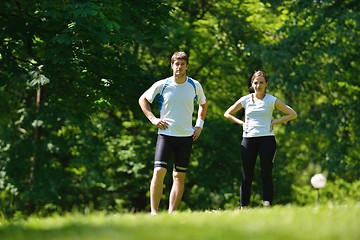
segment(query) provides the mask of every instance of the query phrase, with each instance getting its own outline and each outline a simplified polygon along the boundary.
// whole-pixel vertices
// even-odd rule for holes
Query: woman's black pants
[[[276,141],[274,136],[262,136],[264,137],[259,137],[243,138],[241,146],[242,177],[242,183],[240,189],[240,206],[248,206],[250,202],[251,190],[252,183],[254,176],[254,172],[256,160],[259,154],[260,162],[261,176],[263,188],[263,201],[269,201],[272,205],[274,191],[273,186],[272,171],[273,165],[273,161],[275,156],[276,150]]]

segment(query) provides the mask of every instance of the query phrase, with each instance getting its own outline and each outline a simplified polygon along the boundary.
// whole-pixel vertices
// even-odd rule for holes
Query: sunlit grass
[[[0,220],[0,240],[10,240],[24,239],[28,240],[49,239],[87,239],[105,240],[118,239],[124,240],[129,239],[225,239],[325,239],[360,239],[360,231],[359,226],[360,206],[312,206],[310,207],[275,207],[268,209],[259,208],[246,210],[193,212],[179,212],[175,214],[160,213],[156,217],[148,214],[118,214],[108,215],[100,213],[95,213],[87,215],[72,214],[48,218],[40,218],[32,217],[27,220],[12,222]]]

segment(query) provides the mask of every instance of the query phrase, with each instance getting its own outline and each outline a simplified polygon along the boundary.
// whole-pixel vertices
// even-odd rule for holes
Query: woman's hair
[[[184,52],[176,52],[172,55],[171,60],[171,65],[177,60],[185,60],[187,65],[188,65],[189,59],[188,55]]]
[[[250,93],[254,93],[254,89],[252,88],[252,84],[255,78],[260,77],[264,77],[265,81],[268,82],[269,78],[267,74],[264,71],[260,70],[256,70],[253,74],[250,81],[249,86],[250,84],[249,91]]]
[[[264,77],[264,78],[267,83],[269,78],[268,76],[264,71],[258,70],[256,71],[255,71],[251,78],[251,85],[253,81],[256,77]]]

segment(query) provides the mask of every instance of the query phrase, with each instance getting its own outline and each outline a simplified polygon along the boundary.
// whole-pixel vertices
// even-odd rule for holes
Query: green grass
[[[24,239],[28,240],[53,239],[109,240],[114,239],[124,240],[131,239],[167,239],[171,240],[182,239],[196,240],[201,239],[274,239],[278,240],[287,239],[324,239],[328,240],[337,239],[360,239],[360,206],[313,206],[311,207],[274,207],[269,209],[257,208],[248,210],[195,212],[180,212],[173,214],[161,213],[154,217],[147,214],[122,214],[108,215],[97,213],[87,215],[71,214],[64,216],[41,218],[32,217],[26,220],[13,222],[0,220],[0,240],[13,240]]]

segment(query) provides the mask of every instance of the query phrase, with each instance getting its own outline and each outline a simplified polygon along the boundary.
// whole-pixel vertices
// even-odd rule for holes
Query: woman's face
[[[260,76],[259,77],[255,77],[252,83],[252,86],[256,93],[257,92],[265,92],[266,88],[268,84],[265,79],[264,77]]]

